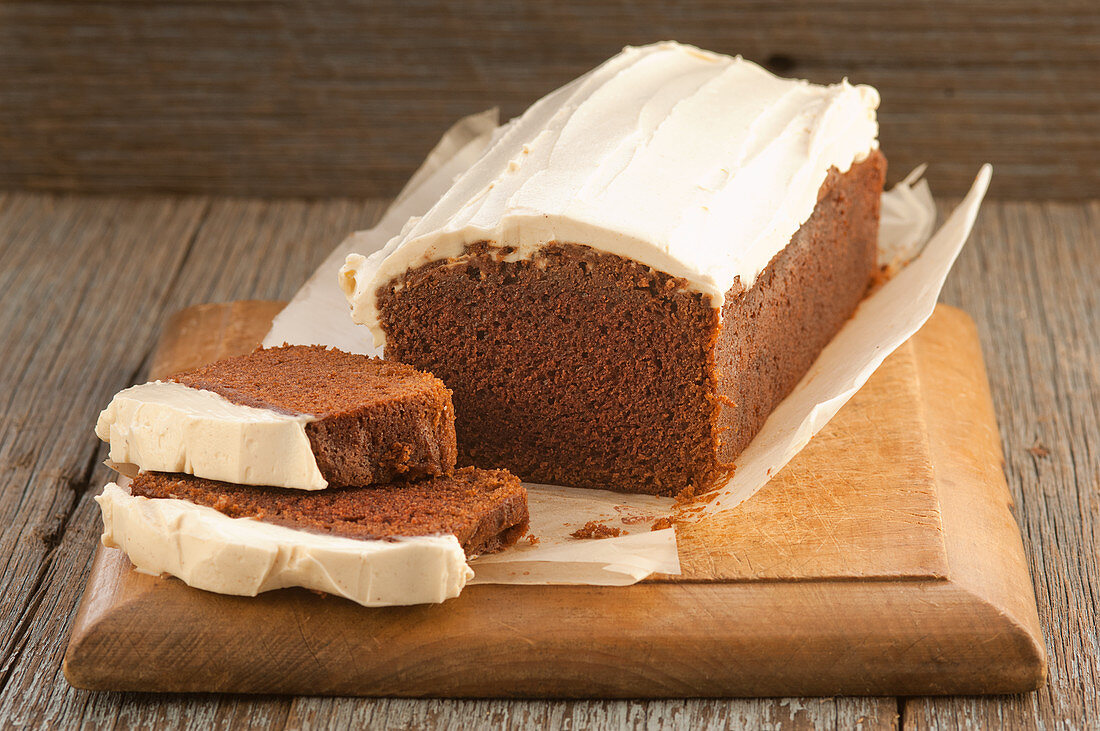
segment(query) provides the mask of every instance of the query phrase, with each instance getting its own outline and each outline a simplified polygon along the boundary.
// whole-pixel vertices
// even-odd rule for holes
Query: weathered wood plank
[[[498,104],[507,117],[629,44],[672,38],[764,62],[781,74],[835,82],[845,75],[882,90],[882,138],[895,180],[921,161],[932,162],[931,178],[939,193],[963,193],[981,162],[995,163],[994,193],[1001,196],[1084,198],[1100,195],[1100,87],[1088,82],[1100,58],[1100,17],[1092,0],[1042,4],[1032,0],[885,4],[874,0],[694,3],[687,5],[647,0],[445,4],[430,0],[381,0],[368,7],[342,1],[174,2],[145,3],[64,1],[0,3],[0,187],[105,191],[161,190],[262,195],[393,195],[445,127],[458,117]]]
[[[1095,579],[1100,571],[1096,546],[1100,545],[1100,304],[1096,283],[1100,281],[1100,203],[1084,206],[1021,204],[989,207],[949,281],[944,299],[967,310],[978,320],[1005,452],[1007,475],[1032,568],[1040,614],[1049,652],[1049,683],[1037,693],[1008,698],[912,699],[904,704],[905,727],[928,728],[957,725],[978,728],[1057,727],[1080,728],[1095,724],[1100,716],[1100,588]]]
[[[307,728],[325,726],[348,728],[418,728],[463,729],[478,727],[521,729],[576,728],[609,731],[627,728],[657,731],[683,729],[706,731],[735,728],[770,729],[855,729],[866,731],[897,728],[897,713],[893,699],[830,698],[810,699],[619,701],[457,701],[392,699],[371,700],[296,698],[288,717],[288,728]]]
[[[0,725],[33,728],[56,728],[82,725],[93,728],[272,728],[284,726],[292,700],[283,698],[215,696],[197,697],[112,693],[91,693],[72,689],[61,674],[61,660],[75,605],[81,594],[79,577],[85,576],[100,533],[99,511],[92,498],[111,473],[100,465],[94,472],[90,484],[94,487],[84,491],[62,539],[51,557],[31,623],[25,631],[25,651],[15,660],[0,697]]]
[[[205,200],[125,200],[14,195],[0,213],[0,308],[5,314],[0,323],[0,409],[0,585],[0,677],[7,677],[13,659],[26,649],[25,623],[50,591],[42,582],[46,567],[95,464],[99,446],[88,436],[96,415],[111,393],[132,380],[155,334],[169,275],[179,267],[206,205]],[[181,243],[180,247],[152,247],[141,256],[133,256],[154,229]],[[132,318],[126,296],[139,283],[146,317]]]
[[[202,233],[196,238],[188,265],[183,267],[168,299],[168,309],[173,312],[193,304],[244,299],[287,299],[297,290],[325,256],[351,231],[369,227],[385,207],[382,202],[341,200],[316,202],[296,201],[230,200],[214,201],[205,217]]]

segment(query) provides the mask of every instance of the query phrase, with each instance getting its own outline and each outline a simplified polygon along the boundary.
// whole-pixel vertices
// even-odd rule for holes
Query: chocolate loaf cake
[[[720,477],[760,428],[776,404],[787,395],[858,304],[874,271],[878,203],[884,164],[878,153],[843,175],[832,173],[815,213],[747,291],[728,291],[721,321],[699,294],[684,290],[683,282],[627,259],[582,246],[553,244],[530,259],[512,262],[484,242],[469,247],[460,264],[433,263],[408,272],[399,290],[384,291],[379,303],[387,332],[387,356],[434,372],[453,388],[460,453],[464,463],[508,468],[527,481],[673,495],[689,486],[703,487]],[[476,319],[462,304],[477,301]]]
[[[514,544],[528,528],[527,492],[516,477],[503,470],[484,470],[466,467],[450,475],[415,481],[399,481],[380,486],[331,488],[323,491],[307,492],[278,488],[247,487],[180,474],[140,473],[130,484],[131,495],[153,499],[177,499],[212,508],[232,518],[251,518],[291,528],[362,540],[390,540],[401,538],[449,534],[457,538],[467,556],[496,552]]]
[[[451,473],[457,460],[451,393],[440,380],[407,365],[316,346],[283,346],[227,359],[174,376],[168,381],[141,385],[119,393],[100,417],[96,433],[111,444],[111,459],[149,471],[182,472],[235,483],[304,489],[385,483],[398,478],[410,480]]]
[[[369,327],[388,357],[432,371],[454,391],[460,463],[509,468],[524,480],[667,495],[719,484],[780,400],[789,393],[864,296],[875,268],[877,228],[886,161],[877,148],[876,92],[868,87],[778,79],[754,64],[671,42],[627,50],[537,103],[503,130],[483,156],[435,206],[369,259],[351,254],[340,275],[355,320]]]

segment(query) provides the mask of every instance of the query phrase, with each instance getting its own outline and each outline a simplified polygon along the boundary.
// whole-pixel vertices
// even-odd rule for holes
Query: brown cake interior
[[[526,490],[517,478],[505,471],[466,467],[446,476],[411,482],[396,482],[381,486],[331,488],[317,492],[268,487],[248,487],[180,474],[140,473],[130,485],[132,495],[150,498],[176,498],[211,507],[233,518],[253,518],[284,526],[358,539],[382,539],[443,534],[454,534],[468,556],[499,551],[514,544],[528,529]]]
[[[321,473],[331,486],[382,484],[396,478],[414,479],[448,474],[456,464],[456,446],[451,395],[442,381],[411,366],[317,346],[283,346],[223,360],[173,376],[173,380],[193,388],[210,390],[237,404],[319,417],[305,428]]]
[[[886,160],[876,151],[844,174],[830,173],[813,214],[747,292],[738,284],[727,294],[722,323],[702,295],[688,290],[685,282],[638,263],[576,244],[552,243],[527,260],[505,261],[510,250],[482,242],[469,246],[462,256],[417,267],[378,290],[381,324],[387,335],[386,356],[432,372],[453,389],[460,463],[508,468],[525,480],[665,495],[707,487],[727,471],[779,400],[790,391],[861,299],[874,272],[879,203]]]
[[[383,291],[380,304],[387,336],[386,357],[430,368],[454,390],[460,459],[464,464],[507,468],[528,481],[595,487],[613,485],[641,492],[660,492],[704,478],[711,465],[705,458],[716,406],[707,395],[712,388],[711,348],[715,337],[716,313],[678,280],[631,261],[581,246],[557,244],[546,247],[532,260],[509,262],[500,259],[502,252],[483,243],[472,246],[460,260],[431,264],[409,273],[400,292]]]

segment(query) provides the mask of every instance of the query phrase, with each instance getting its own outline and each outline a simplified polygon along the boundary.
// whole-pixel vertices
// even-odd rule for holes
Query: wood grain
[[[0,472],[4,477],[4,489],[0,491],[0,633],[0,651],[6,659],[24,650],[23,624],[43,599],[44,573],[66,523],[95,468],[98,449],[87,441],[87,429],[101,405],[100,394],[134,380],[147,351],[127,352],[127,341],[147,342],[155,332],[167,282],[158,278],[159,271],[179,267],[183,251],[163,247],[140,257],[128,256],[150,230],[161,229],[167,236],[187,242],[199,224],[205,203],[200,200],[107,201],[96,210],[82,200],[12,195],[0,216],[0,240],[4,241],[4,264],[0,275],[0,351],[6,355],[0,361]],[[125,314],[129,309],[125,298],[117,295],[133,281],[147,282],[148,317],[139,322]],[[114,262],[95,278],[87,276],[84,263],[94,259]],[[81,359],[66,358],[66,352],[83,352]]]
[[[464,728],[475,722],[519,729],[563,725],[610,729],[626,725],[656,729],[751,727],[786,728],[997,727],[1083,727],[1100,716],[1096,637],[1100,634],[1097,589],[1097,446],[1100,442],[1100,325],[1097,321],[1100,273],[1100,204],[998,203],[986,203],[977,228],[948,281],[945,300],[962,307],[977,321],[1002,437],[1008,480],[1033,573],[1042,625],[1051,655],[1048,683],[1037,693],[992,698],[863,698],[755,700],[565,701],[297,698],[96,693],[71,689],[60,673],[61,657],[99,533],[97,511],[89,498],[108,474],[100,468],[74,485],[78,505],[56,517],[59,540],[34,563],[23,562],[18,572],[39,572],[41,580],[11,578],[4,591],[6,639],[0,662],[0,719],[6,725],[219,728],[326,726],[366,719],[379,726]],[[201,301],[288,297],[343,233],[369,223],[380,202],[302,202],[210,201],[220,205],[219,232],[199,223],[199,231],[148,231],[115,252],[115,270],[132,258],[181,254],[183,263],[161,267],[171,310]],[[129,205],[204,205],[203,199],[61,197],[0,192],[1,327],[7,327],[0,369],[26,362],[54,336],[48,328],[8,321],[7,314],[52,312],[51,321],[76,318],[87,300],[58,298],[62,278],[43,279],[46,269],[72,251],[74,220],[109,237],[126,235],[118,214]],[[87,383],[87,402],[74,401],[72,392],[44,393],[18,422],[0,421],[0,440],[6,446],[23,424],[55,423],[22,436],[28,451],[47,450],[64,441],[83,446],[78,463],[95,463],[99,449],[89,430],[96,412],[117,388],[139,378],[160,322],[130,336],[123,346],[107,338],[88,338],[51,354],[79,365],[107,360],[118,365],[117,382]],[[49,487],[3,460],[0,472],[0,529],[15,534],[55,518],[40,493]],[[157,288],[130,287],[107,270],[74,264],[66,280],[73,291],[85,292],[104,282],[121,292],[116,319],[135,323],[157,310]],[[278,260],[271,260],[272,221],[291,222]],[[29,535],[0,544],[28,551],[37,539]],[[51,358],[39,358],[24,379],[49,370]],[[93,262],[108,244],[100,241],[86,251]],[[1030,453],[1037,440],[1051,451],[1045,458]],[[6,508],[25,502],[22,517]],[[336,230],[329,240],[313,231]]]
[[[345,1],[169,2],[14,1],[0,7],[0,187],[106,192],[165,191],[282,196],[393,195],[445,128],[460,116],[498,105],[507,117],[628,45],[673,38],[760,61],[779,73],[832,82],[844,77],[876,85],[882,92],[882,138],[894,181],[920,162],[930,162],[933,187],[941,194],[962,194],[982,162],[994,162],[993,194],[1023,198],[1083,198],[1100,196],[1100,86],[1089,82],[1100,59],[1100,18],[1093,0],[884,3],[875,0],[669,3],[652,0],[439,3],[435,0],[381,0],[365,5]]]

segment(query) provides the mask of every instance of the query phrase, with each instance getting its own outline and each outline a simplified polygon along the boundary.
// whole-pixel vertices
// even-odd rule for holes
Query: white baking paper
[[[922,163],[897,185],[882,197],[880,214],[879,249],[878,262],[896,270],[915,257],[932,235],[936,220],[936,209],[928,182],[922,178],[927,166]]]
[[[923,166],[883,196],[879,260],[900,271],[862,304],[791,395],[783,401],[737,462],[734,477],[698,510],[679,510],[672,499],[552,486],[528,485],[533,540],[524,539],[508,551],[474,559],[475,583],[628,585],[653,573],[680,574],[674,529],[650,530],[653,520],[676,513],[678,521],[733,508],[765,484],[819,431],[890,353],[918,330],[931,314],[947,272],[967,238],[992,174],[988,165],[982,168],[969,194],[923,250],[935,223],[935,208],[926,182],[920,179]],[[490,143],[496,131],[495,111],[465,118],[448,131],[374,229],[352,234],[328,257],[274,322],[263,344],[324,344],[359,353],[378,355],[367,329],[354,324],[336,276],[348,252],[371,255],[397,234],[411,216],[423,215]],[[576,539],[570,535],[592,520],[622,532],[623,536],[600,539]]]

